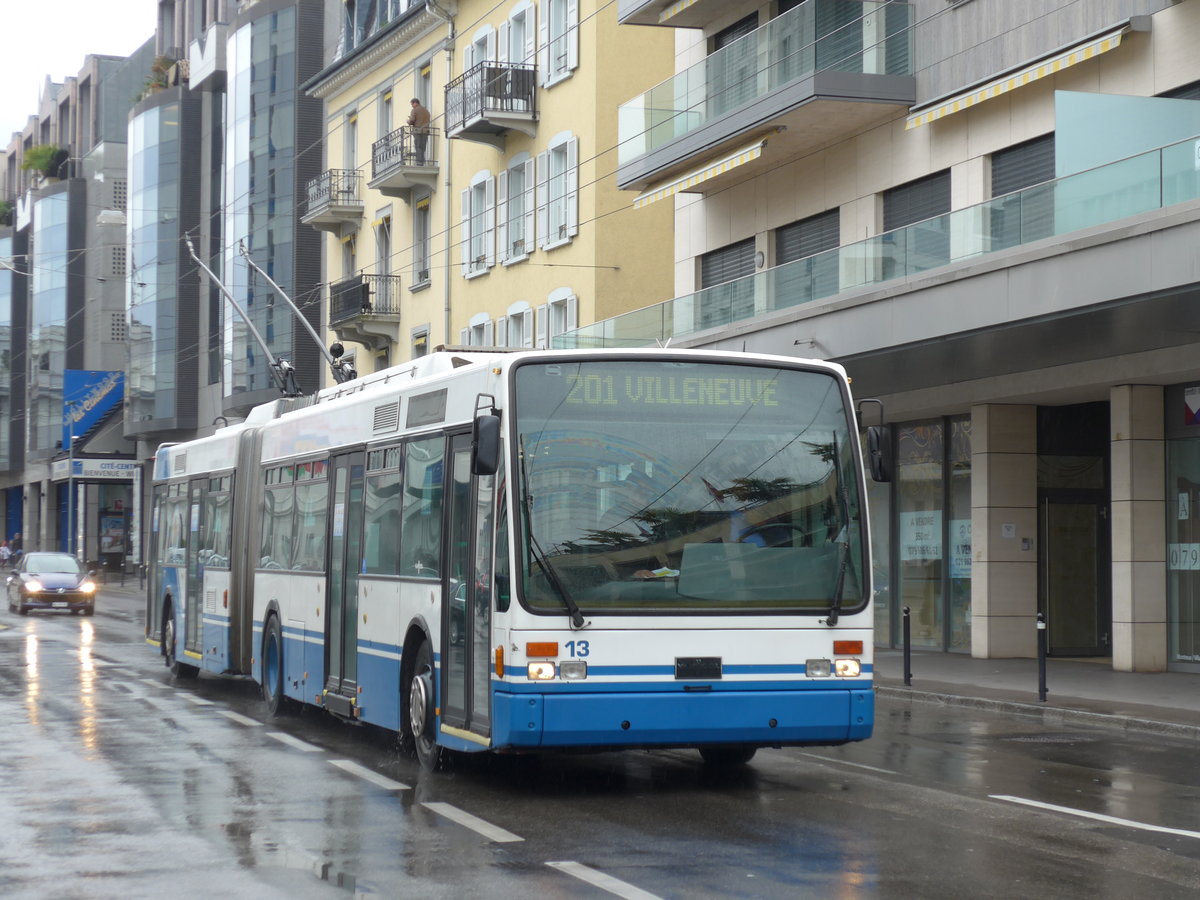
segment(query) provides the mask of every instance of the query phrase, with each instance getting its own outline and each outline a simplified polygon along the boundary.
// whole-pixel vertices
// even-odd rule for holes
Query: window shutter
[[[547,340],[549,313],[549,308],[548,304],[543,304],[538,306],[536,312],[537,334],[537,349],[546,349],[547,345]]]
[[[498,46],[496,58],[498,62],[508,62],[508,54],[509,34],[510,26],[506,21],[499,26],[499,33]]]
[[[471,270],[470,246],[471,228],[470,216],[471,212],[471,189],[461,191],[461,218],[460,222],[461,266],[463,277],[467,276]]]
[[[549,170],[547,153],[544,151],[537,154],[536,160],[538,181],[536,194],[537,240],[539,248],[544,248],[548,242],[548,178]]]
[[[495,30],[491,30],[487,33],[485,41],[488,60],[495,60],[498,58],[497,51],[497,34]]]
[[[533,328],[534,322],[534,314],[532,309],[527,309],[521,314],[523,322],[522,329],[522,346],[526,348],[532,348],[534,344]]]
[[[538,65],[541,75],[541,84],[545,88],[550,77],[550,40],[549,29],[550,13],[549,6],[552,0],[542,0],[539,8],[538,25]]]
[[[523,49],[523,58],[519,61],[525,64],[536,64],[537,34],[535,27],[535,7],[531,4],[523,14],[525,18],[525,45]]]
[[[463,48],[463,73],[469,71],[474,65],[476,61],[474,58],[475,54],[475,44],[469,43]]]
[[[567,0],[566,7],[567,70],[573,70],[578,67],[579,51],[579,5],[578,0]]]
[[[776,253],[775,264],[780,265],[839,247],[840,235],[840,212],[837,208],[781,227],[776,231],[775,240]]]
[[[1055,159],[1054,134],[1052,133],[992,153],[991,197],[996,197],[1055,178]]]
[[[564,221],[567,227],[567,235],[574,236],[578,231],[578,143],[578,138],[573,138],[567,143],[566,152],[566,194],[564,208]]]
[[[496,345],[503,347],[508,346],[508,317],[499,317],[496,321]]]
[[[508,232],[507,212],[508,200],[508,171],[502,171],[498,177],[498,191],[496,208],[498,257],[502,263],[510,258],[510,246]]]
[[[484,323],[483,332],[483,346],[494,346],[494,322],[490,319]]]
[[[578,328],[577,297],[573,294],[567,298],[566,305],[566,330],[571,331]]]
[[[524,219],[524,231],[523,235],[525,254],[531,253],[534,248],[535,230],[534,226],[535,210],[534,162],[532,157],[524,163],[525,169],[524,187],[525,193],[523,208],[525,212]]]
[[[755,238],[750,238],[704,254],[701,258],[701,289],[720,284],[753,274],[754,270]]]
[[[459,342],[461,346],[469,346],[471,342],[470,339],[470,329],[465,328],[460,330],[460,337]]]
[[[495,246],[496,186],[496,181],[494,177],[489,176],[485,183],[484,220],[484,241],[486,257],[486,265],[490,267],[494,266],[496,261]]]
[[[884,209],[883,230],[890,231],[950,212],[951,208],[949,169],[890,189],[884,192],[883,199]]]

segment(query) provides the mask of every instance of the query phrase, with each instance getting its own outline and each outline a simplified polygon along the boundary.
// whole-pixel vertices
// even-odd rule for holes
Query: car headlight
[[[36,579],[30,579],[25,582],[25,588],[28,593],[39,593],[44,589],[42,583]]]
[[[86,581],[80,584],[79,589],[82,592],[88,594],[94,593],[96,589],[95,583],[90,581]]]

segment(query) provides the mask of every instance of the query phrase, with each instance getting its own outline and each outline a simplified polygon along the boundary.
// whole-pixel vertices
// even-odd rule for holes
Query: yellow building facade
[[[362,375],[407,360],[442,344],[523,347],[552,346],[555,334],[648,305],[673,291],[671,209],[633,210],[630,195],[616,188],[617,107],[646,77],[665,78],[674,70],[674,37],[667,29],[618,29],[614,6],[593,0],[519,0],[498,6],[483,0],[440,5],[382,1],[363,9],[336,9],[339,31],[329,64],[305,88],[325,102],[325,169],[308,186],[303,222],[326,232],[323,257],[331,338],[342,342]],[[415,98],[429,113],[429,125],[413,114]]]

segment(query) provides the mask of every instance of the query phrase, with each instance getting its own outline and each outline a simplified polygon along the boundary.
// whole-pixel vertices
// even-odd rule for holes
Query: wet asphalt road
[[[174,685],[142,635],[140,602],[106,598],[93,619],[0,611],[0,896],[81,898],[374,896],[527,898],[930,897],[1196,897],[1200,892],[1200,749],[1194,743],[1089,730],[1054,731],[1031,720],[964,709],[879,702],[876,737],[849,747],[762,751],[750,766],[724,774],[707,771],[690,751],[457,760],[451,771],[430,776],[397,752],[389,735],[340,723],[316,711],[268,721],[252,683],[207,677]]]

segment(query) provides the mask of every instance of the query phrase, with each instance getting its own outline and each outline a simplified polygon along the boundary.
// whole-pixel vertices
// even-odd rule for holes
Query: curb
[[[942,692],[920,691],[905,687],[892,687],[876,683],[875,690],[878,697],[892,700],[918,702],[946,706],[954,706],[1031,717],[1050,724],[1064,724],[1088,726],[1124,732],[1148,733],[1200,742],[1200,726],[1156,720],[1111,713],[1105,713],[1005,700],[965,696]]]

